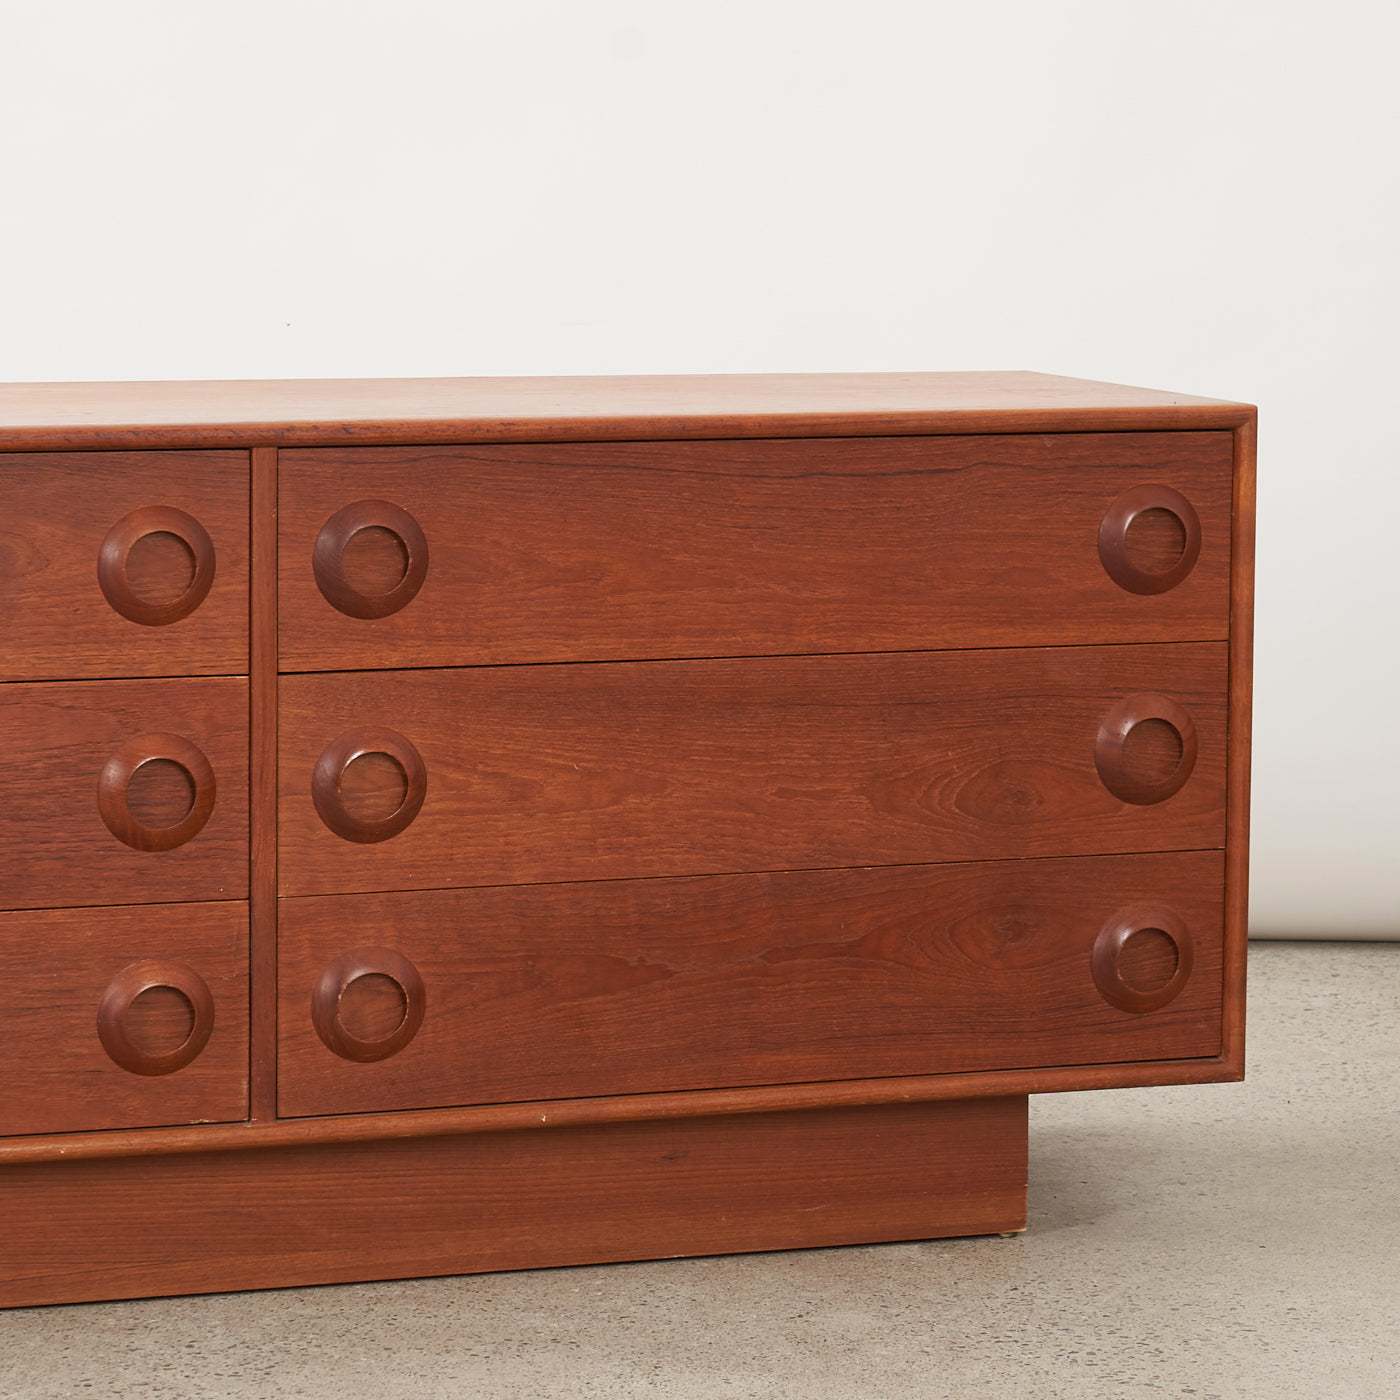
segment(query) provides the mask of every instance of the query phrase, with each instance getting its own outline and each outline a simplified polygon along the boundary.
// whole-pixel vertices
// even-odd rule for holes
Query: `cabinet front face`
[[[249,456],[242,452],[0,453],[0,582],[6,603],[0,634],[0,681],[105,677],[240,674],[248,667],[248,560]]]
[[[1220,1052],[1223,856],[1217,851],[1168,854],[612,882],[283,900],[281,907],[279,1106],[285,1116],[752,1085],[1209,1056]]]
[[[0,688],[0,823],[0,910],[247,898],[248,883],[248,682],[242,678],[11,684]]]
[[[280,882],[283,895],[1219,847],[1224,845],[1226,644],[1068,648],[286,676],[280,686]]]
[[[0,1172],[10,1187],[0,1232],[0,1303],[17,1305],[1012,1230],[1025,1226],[1027,1095],[1035,1092],[1235,1079],[1242,1075],[1254,416],[1250,407],[1020,374],[252,385],[24,386],[1,400],[0,541]]]
[[[0,912],[0,1135],[78,1131],[241,1120],[247,1113],[248,1034],[247,1025],[248,910],[244,902],[136,907]]]
[[[416,448],[341,447],[283,451],[279,459],[279,665],[289,671],[572,661],[1224,639],[1227,633],[1233,439],[1228,433],[1164,432],[956,437],[721,441]]]
[[[24,453],[1,456],[0,576],[10,604],[0,654],[0,1004],[0,1135],[244,1120],[251,1060],[259,1067],[254,1117],[288,1117],[1216,1057],[1225,1023],[1226,784],[1234,438],[1229,431],[284,448],[258,455],[258,569],[250,650],[250,458],[247,452]],[[251,729],[278,754],[251,810]],[[250,945],[250,834],[277,857],[254,885]],[[249,1040],[249,955],[259,976]]]

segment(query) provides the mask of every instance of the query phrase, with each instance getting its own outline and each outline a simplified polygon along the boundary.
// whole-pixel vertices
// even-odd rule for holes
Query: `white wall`
[[[369,3],[364,0],[29,0],[0,0],[0,380],[520,373],[1033,368],[1255,401],[1261,406],[1254,930],[1258,933],[1400,936],[1400,752],[1394,535],[1400,491],[1393,406],[1400,377],[1397,212],[1400,6],[1356,0],[1242,0],[1145,4],[1127,0],[788,0]]]

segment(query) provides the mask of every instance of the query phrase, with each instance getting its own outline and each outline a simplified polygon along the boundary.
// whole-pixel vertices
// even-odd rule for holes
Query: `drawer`
[[[5,622],[0,642],[0,680],[242,673],[248,669],[248,569],[249,455],[245,452],[95,452],[0,455],[0,586],[5,596]]]
[[[279,1112],[290,1116],[765,1084],[1211,1056],[1221,1051],[1223,856],[1219,851],[400,893],[281,901]]]
[[[234,903],[0,912],[0,1134],[26,1134],[242,1120],[247,1114],[248,1036],[247,1022],[248,906]]]
[[[279,880],[285,895],[1221,847],[1225,836],[1226,644],[1193,644],[534,666],[287,676],[280,685]]]
[[[1166,432],[405,448],[341,447],[282,451],[279,457],[279,665],[292,671],[557,661],[1222,639],[1227,636],[1232,440],[1229,433]]]
[[[242,678],[7,684],[0,692],[0,842],[0,909],[247,898],[248,886],[248,683]]]

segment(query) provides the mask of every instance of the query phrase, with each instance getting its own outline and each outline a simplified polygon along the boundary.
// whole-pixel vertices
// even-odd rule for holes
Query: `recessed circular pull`
[[[428,567],[428,545],[420,525],[406,510],[385,500],[364,500],[345,506],[324,523],[313,546],[312,565],[317,586],[330,604],[345,615],[361,619],[383,618],[401,610],[415,597],[424,582]],[[367,561],[366,577],[352,576],[347,564],[347,550],[378,541],[389,547],[381,557]]]
[[[1139,693],[1116,703],[1102,719],[1095,741],[1094,756],[1098,774],[1105,787],[1120,800],[1139,806],[1161,802],[1179,791],[1191,775],[1199,746],[1195,726],[1188,712],[1173,699],[1159,694]]]
[[[126,845],[140,852],[164,852],[187,843],[202,829],[214,809],[217,786],[213,770],[206,756],[192,742],[175,734],[157,733],[139,736],[127,741],[107,759],[98,778],[97,801],[99,813],[110,832]],[[132,801],[149,765],[175,769],[183,777],[188,805],[183,814],[168,824],[152,824],[132,811]],[[163,803],[152,803],[152,807],[167,806],[166,815],[174,816],[167,797]],[[143,815],[147,814],[146,804],[140,803]]]
[[[1122,1011],[1141,1015],[1164,1007],[1180,993],[1190,976],[1194,957],[1192,937],[1183,920],[1171,910],[1159,905],[1139,905],[1119,911],[1103,926],[1095,940],[1091,956],[1091,972],[1096,986],[1106,1001]]]
[[[113,609],[131,621],[146,626],[165,626],[184,618],[198,608],[210,591],[215,573],[215,547],[202,525],[186,512],[167,506],[146,506],[129,513],[109,529],[99,550],[97,572],[100,589]]]
[[[1199,556],[1202,535],[1198,514],[1188,499],[1173,488],[1158,484],[1146,484],[1131,489],[1114,501],[1102,519],[1098,534],[1098,550],[1104,568],[1114,582],[1127,591],[1142,595],[1160,594],[1174,588],[1189,575]],[[1153,514],[1173,519],[1167,522],[1174,537],[1164,558],[1140,558],[1133,524]]]
[[[389,728],[363,727],[343,733],[323,750],[312,776],[312,796],[317,811],[325,826],[344,839],[365,845],[391,839],[409,826],[418,814],[426,797],[427,779],[425,765],[415,746],[403,735]],[[372,765],[376,759],[390,781],[380,784],[380,793],[388,792],[383,815],[375,815],[371,797],[368,811],[352,809],[346,780],[353,765],[367,760]]]
[[[324,1045],[341,1058],[358,1063],[374,1062],[393,1056],[409,1044],[422,1024],[426,1005],[425,985],[416,967],[404,955],[388,948],[361,948],[341,956],[324,969],[312,993],[311,1008],[313,1026]]]
[[[151,960],[134,963],[121,971],[108,986],[99,1005],[96,1028],[103,1047],[114,1062],[131,1073],[148,1076],[172,1074],[190,1063],[205,1049],[214,1025],[214,1003],[208,985],[196,971],[181,962]],[[151,991],[170,991],[175,996],[165,999],[186,1012],[176,1034],[184,1037],[167,1049],[158,1049],[147,1043],[139,1043],[134,1026],[133,1005]]]

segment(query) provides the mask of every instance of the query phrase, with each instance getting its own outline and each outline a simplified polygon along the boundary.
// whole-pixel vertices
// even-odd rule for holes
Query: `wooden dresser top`
[[[998,372],[653,376],[34,383],[0,385],[0,450],[310,445],[342,442],[397,443],[937,434],[948,433],[1234,428],[1253,420],[1254,410],[1245,404],[1030,372]]]

